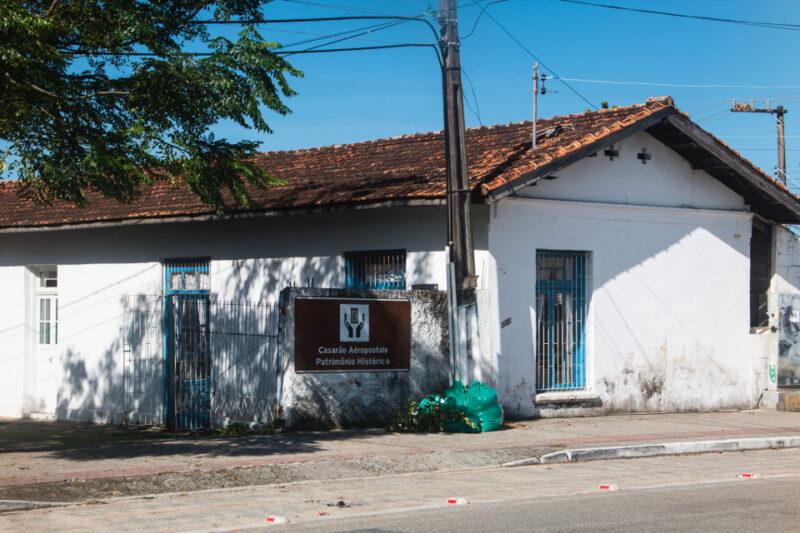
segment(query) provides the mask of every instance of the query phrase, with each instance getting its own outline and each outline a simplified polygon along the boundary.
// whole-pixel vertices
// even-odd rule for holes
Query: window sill
[[[564,391],[539,393],[535,395],[535,404],[540,405],[581,406],[592,406],[600,403],[600,397],[592,391],[580,390],[575,391]]]

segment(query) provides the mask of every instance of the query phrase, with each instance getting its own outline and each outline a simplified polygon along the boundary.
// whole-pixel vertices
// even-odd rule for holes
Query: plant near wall
[[[463,411],[442,400],[442,396],[438,394],[433,394],[419,401],[407,400],[403,408],[398,412],[390,423],[387,429],[393,432],[421,432],[426,433],[446,431],[459,431],[465,428],[471,431],[473,425],[470,419],[466,417]]]
[[[262,1],[250,0],[127,2],[98,2],[91,0],[0,1],[0,140],[6,146],[1,168],[7,176],[19,179],[24,192],[41,201],[65,200],[81,206],[90,190],[121,201],[134,200],[141,185],[152,183],[154,179],[181,180],[205,202],[221,212],[229,205],[248,206],[248,186],[265,187],[276,181],[251,161],[259,143],[251,141],[234,142],[214,136],[212,126],[227,119],[246,129],[271,133],[263,112],[290,113],[283,99],[294,95],[287,78],[303,75],[274,51],[278,44],[266,41],[253,25],[243,25],[237,36],[212,35],[207,25],[196,23],[198,18],[224,20],[263,18]]]

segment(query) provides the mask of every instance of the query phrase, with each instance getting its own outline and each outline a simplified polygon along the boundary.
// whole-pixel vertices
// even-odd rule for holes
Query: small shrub
[[[410,399],[406,401],[405,406],[398,412],[390,423],[387,429],[393,432],[411,432],[428,433],[444,431],[451,427],[472,426],[471,422],[462,411],[443,403],[440,395],[432,395],[419,402]]]
[[[221,428],[217,429],[217,434],[224,436],[239,436],[251,433],[251,429],[249,425],[243,423],[235,422],[227,425]]]

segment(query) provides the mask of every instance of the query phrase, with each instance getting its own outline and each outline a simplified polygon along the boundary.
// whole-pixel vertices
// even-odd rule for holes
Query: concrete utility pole
[[[786,171],[786,165],[784,123],[784,116],[788,111],[783,106],[779,106],[772,108],[768,100],[766,108],[756,108],[754,104],[746,104],[733,102],[731,109],[732,112],[761,113],[776,114],[777,128],[777,138],[778,158],[777,171],[780,178],[785,184],[787,180]]]
[[[448,237],[451,254],[451,259],[454,264],[459,305],[470,303],[474,298],[474,290],[476,283],[470,212],[471,195],[466,157],[465,130],[457,16],[455,0],[440,0],[440,14],[441,36],[440,46],[443,59],[444,123],[445,150],[447,177],[447,200],[449,220],[448,227]]]
[[[465,130],[458,30],[456,4],[455,0],[440,0],[440,47],[443,63],[442,67],[445,155],[447,184],[448,238],[448,285],[450,316],[451,360],[452,364],[451,378],[465,382],[469,380],[470,363],[477,348],[477,304],[475,290],[476,282],[470,211],[471,203],[471,194],[466,155]]]
[[[533,69],[533,105],[532,128],[532,147],[534,150],[537,146],[537,130],[538,108],[539,79],[538,76],[538,62],[535,62]]]

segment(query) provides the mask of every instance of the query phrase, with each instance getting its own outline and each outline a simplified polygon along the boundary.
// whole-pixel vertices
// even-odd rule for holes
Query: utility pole
[[[538,70],[539,64],[535,61],[533,68],[533,106],[532,129],[532,147],[534,150],[537,146],[537,130],[538,108],[538,99],[539,85]]]
[[[443,63],[442,67],[445,155],[447,183],[448,243],[449,254],[448,271],[452,278],[448,288],[452,293],[451,300],[451,335],[453,350],[453,374],[456,379],[467,380],[469,372],[468,362],[473,358],[474,337],[477,330],[476,279],[470,215],[471,193],[466,156],[465,129],[457,15],[455,0],[440,0],[440,46]]]
[[[784,124],[784,116],[788,111],[783,106],[779,106],[772,108],[768,99],[766,108],[757,108],[754,103],[746,104],[733,102],[731,109],[732,112],[759,113],[775,114],[777,123],[777,137],[778,159],[777,170],[779,178],[785,183],[787,182],[786,169],[785,141]]]

